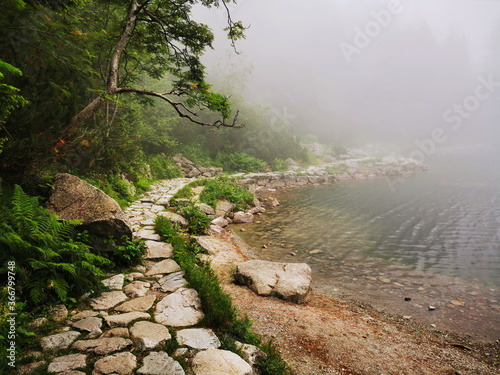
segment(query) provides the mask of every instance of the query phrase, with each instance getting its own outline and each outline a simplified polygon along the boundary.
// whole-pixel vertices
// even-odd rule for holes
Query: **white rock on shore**
[[[274,296],[296,303],[303,303],[307,301],[311,290],[310,286],[312,278],[311,268],[306,263],[281,263],[258,260],[251,260],[238,265],[235,275],[235,279],[240,283],[247,286],[253,291],[259,295],[270,296]]]

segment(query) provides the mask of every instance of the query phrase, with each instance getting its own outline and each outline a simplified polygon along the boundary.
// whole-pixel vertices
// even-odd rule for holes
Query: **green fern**
[[[0,275],[6,275],[8,270],[5,265],[13,259],[16,263],[16,285],[19,295],[30,304],[37,304],[43,301],[65,301],[71,298],[76,297],[90,290],[99,288],[99,281],[103,274],[100,267],[111,263],[108,259],[92,253],[89,245],[71,239],[74,228],[80,221],[59,221],[56,215],[52,214],[46,209],[39,205],[38,200],[25,194],[20,187],[16,185],[9,206],[0,208],[0,246],[2,250],[0,254]]]

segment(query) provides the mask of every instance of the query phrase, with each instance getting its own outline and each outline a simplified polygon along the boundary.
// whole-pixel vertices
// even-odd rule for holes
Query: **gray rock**
[[[199,328],[193,328],[187,329],[180,330],[176,332],[176,338],[179,344],[183,346],[187,346],[194,349],[200,349],[219,348],[221,344],[218,338],[215,334],[211,329]]]
[[[307,301],[311,288],[311,269],[306,263],[280,263],[257,260],[251,260],[238,265],[235,275],[235,279],[240,283],[247,286],[253,291],[259,295],[268,296],[274,296],[296,303],[302,303]]]
[[[72,327],[79,331],[88,332],[99,331],[102,326],[102,319],[97,317],[89,317],[78,321],[72,324]],[[101,333],[103,332],[98,332]]]
[[[155,224],[155,223],[154,219],[147,219],[140,222],[141,227],[142,226],[154,226]]]
[[[157,304],[155,312],[155,319],[157,322],[168,326],[179,327],[189,326],[197,324],[204,316],[203,312],[201,310],[201,302],[195,289],[180,288],[175,292],[165,297]]]
[[[81,332],[71,331],[61,333],[45,337],[41,339],[41,345],[43,349],[58,350],[66,349],[75,339],[81,335]]]
[[[183,278],[184,274],[183,270],[178,272],[175,272],[165,276],[159,280],[153,285],[153,289],[160,290],[164,292],[174,292],[180,288],[184,287],[189,283]]]
[[[279,202],[276,198],[270,197],[265,198],[261,199],[262,204],[265,208],[270,209],[276,208],[279,204]]]
[[[91,301],[91,305],[94,310],[107,310],[128,299],[126,295],[121,291],[115,291],[113,292],[103,292],[100,297],[94,298]]]
[[[210,206],[204,203],[200,203],[198,206],[203,213],[207,215],[215,215],[215,209]]]
[[[49,309],[49,310],[48,314],[50,319],[54,321],[61,321],[65,320],[68,314],[68,311],[65,305],[61,304],[60,304]]]
[[[126,326],[136,320],[141,319],[149,319],[152,317],[148,313],[142,312],[135,311],[131,312],[122,314],[106,316],[104,319],[111,328],[116,327],[122,327]]]
[[[150,283],[141,281],[135,281],[130,284],[126,286],[125,285],[124,292],[131,298],[135,298],[145,296],[148,291],[151,285]]]
[[[111,355],[101,359],[97,360],[94,365],[93,375],[129,375],[133,374],[133,370],[137,367],[137,359],[132,353],[126,352]]]
[[[246,344],[236,341],[235,344],[237,350],[241,357],[252,367],[256,366],[258,362],[266,359],[267,355],[260,349],[254,345]]]
[[[232,212],[236,205],[226,200],[221,200],[219,201],[218,201],[216,206],[215,213],[216,217],[222,217],[224,218],[229,215],[230,212]]]
[[[90,317],[95,317],[100,314],[99,313],[99,312],[92,310],[84,310],[72,316],[72,320],[76,321]]]
[[[149,350],[154,348],[158,346],[171,339],[170,331],[163,325],[146,321],[138,321],[131,327],[130,332],[133,340],[135,344],[139,350]]]
[[[163,242],[151,241],[146,241],[146,245],[147,253],[145,257],[146,259],[150,259],[169,258],[173,255],[173,248],[171,244]]]
[[[146,274],[146,276],[150,276],[162,274],[169,274],[175,272],[177,272],[181,270],[180,266],[172,259],[165,259],[155,264]]]
[[[216,225],[210,224],[209,229],[210,227],[209,233],[214,233],[219,234],[223,232],[224,230],[225,229],[218,225]]]
[[[47,371],[50,373],[54,372],[59,373],[86,367],[86,360],[87,356],[83,354],[71,354],[73,355],[68,355],[55,358],[49,365]]]
[[[144,365],[137,370],[137,374],[144,375],[186,375],[180,364],[172,358],[165,352],[151,352],[143,361]]]
[[[168,220],[183,227],[187,227],[189,223],[188,222],[184,217],[176,213],[169,211],[158,212],[158,216],[162,216],[166,218]]]
[[[54,190],[47,204],[47,208],[53,213],[57,214],[61,220],[83,220],[83,224],[80,225],[81,230],[86,230],[95,235],[102,238],[107,238],[112,235],[115,239],[125,237],[132,240],[132,230],[126,216],[117,202],[100,190],[91,185],[87,182],[75,176],[66,173],[56,174],[54,182]]]
[[[215,225],[219,226],[223,228],[228,226],[229,225],[229,221],[222,217],[219,217],[211,221],[210,225]]]
[[[217,255],[221,248],[222,249],[227,248],[227,245],[226,240],[221,239],[212,237],[210,236],[198,236],[196,237],[195,237],[199,244],[202,248],[205,251],[210,255]]]
[[[161,239],[160,235],[156,234],[157,233],[153,230],[155,229],[150,229],[150,227],[145,227],[140,229],[136,232],[135,237],[138,238],[145,240],[156,241],[160,241]]]
[[[252,213],[246,213],[242,211],[239,211],[234,214],[233,222],[236,223],[249,223],[253,222],[254,216]]]
[[[108,331],[104,332],[101,336],[101,338],[118,337],[129,338],[130,334],[128,329],[124,327],[117,327],[115,328],[109,329]]]
[[[153,295],[147,295],[147,296],[136,298],[128,301],[116,307],[115,306],[115,311],[124,312],[134,312],[132,311],[144,312],[150,309],[157,298]]]
[[[216,349],[209,349],[200,352],[195,355],[192,361],[192,368],[195,375],[252,375],[253,371],[251,366],[235,353],[229,351]]]
[[[169,205],[170,199],[169,197],[160,197],[155,203],[156,205],[167,206]]]
[[[77,341],[72,345],[72,349],[80,351],[91,352],[98,355],[106,355],[112,353],[131,347],[133,343],[131,340],[119,337],[112,337],[108,338],[103,338],[88,340],[83,340]]]
[[[113,290],[122,290],[125,278],[123,274],[117,274],[117,275],[101,281],[105,286]]]
[[[127,281],[131,282],[138,279],[144,278],[144,274],[140,272],[133,272],[129,274],[128,273],[127,278],[126,276]]]
[[[45,317],[41,317],[43,318],[39,318],[35,319],[29,323],[28,322],[27,328],[29,329],[33,329],[38,328],[48,323],[48,319]]]

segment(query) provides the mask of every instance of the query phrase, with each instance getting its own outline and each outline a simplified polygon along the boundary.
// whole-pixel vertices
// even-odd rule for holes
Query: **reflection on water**
[[[260,255],[264,259],[280,261],[304,261],[312,265],[317,288],[333,293],[342,293],[361,298],[381,308],[390,306],[391,312],[419,317],[430,323],[440,322],[443,328],[463,331],[462,322],[466,317],[472,325],[467,333],[479,338],[500,338],[500,304],[497,290],[500,286],[500,197],[499,163],[489,154],[480,159],[454,154],[439,157],[433,164],[430,172],[408,177],[391,191],[386,180],[356,181],[281,193],[281,207],[262,216],[260,222],[250,225],[241,236],[256,248],[267,245]],[[429,315],[426,304],[439,306],[441,313]],[[393,303],[412,295],[412,303]],[[450,168],[449,160],[456,161]]]

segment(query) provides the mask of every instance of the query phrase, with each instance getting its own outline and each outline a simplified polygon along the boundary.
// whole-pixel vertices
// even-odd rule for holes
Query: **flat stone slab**
[[[94,365],[93,375],[129,375],[133,374],[133,370],[137,367],[137,359],[132,353],[126,352],[111,355],[101,359],[97,360]]]
[[[197,324],[204,316],[203,312],[201,310],[201,303],[197,291],[193,289],[181,288],[175,292],[165,297],[157,304],[155,312],[155,320],[159,323],[166,325],[166,326],[181,327],[189,326]]]
[[[135,237],[138,238],[146,240],[156,241],[160,241],[161,239],[160,235],[156,234],[156,233],[153,229],[149,229],[149,227],[145,227],[136,232]]]
[[[104,285],[113,290],[122,290],[125,278],[126,277],[122,274],[117,274],[117,275],[101,281]]]
[[[68,355],[55,358],[49,365],[47,371],[50,373],[54,372],[59,373],[68,371],[80,368],[86,368],[86,360],[87,356],[83,354],[71,354],[73,355]]]
[[[193,328],[189,329],[184,329],[176,332],[176,338],[180,346],[187,346],[194,349],[200,349],[219,348],[221,344],[218,338],[215,334],[211,329],[199,328]]]
[[[312,278],[311,268],[306,263],[282,263],[259,260],[252,260],[238,264],[235,276],[236,281],[243,285],[247,286],[258,295],[269,296],[274,296],[296,303],[302,303],[307,301],[311,290],[310,286]]]
[[[251,213],[240,211],[239,211],[234,214],[233,222],[236,224],[241,223],[249,223],[253,222],[254,219],[254,215]]]
[[[78,350],[80,351],[91,352],[98,355],[105,355],[129,348],[133,344],[131,340],[119,337],[112,337],[108,338],[102,338],[90,340],[83,340],[77,341],[72,345],[72,349]]]
[[[177,272],[181,270],[180,266],[172,259],[165,259],[155,264],[146,274],[146,276],[151,276],[161,274],[169,274],[175,272]]]
[[[68,331],[61,333],[57,334],[48,336],[41,339],[41,345],[43,349],[60,350],[68,348],[71,343],[82,334],[76,331]]]
[[[153,289],[158,290],[165,292],[174,292],[179,289],[187,285],[189,283],[183,278],[184,274],[183,270],[178,272],[175,272],[165,276],[159,280],[153,285]]]
[[[74,315],[71,319],[74,321],[80,320],[83,319],[90,317],[95,317],[99,315],[99,312],[92,310],[84,310]]]
[[[103,292],[100,297],[94,298],[91,301],[91,305],[94,310],[107,310],[128,299],[126,295],[121,291],[115,291],[113,292]]]
[[[72,324],[73,328],[79,331],[88,332],[99,331],[102,326],[102,319],[97,317],[89,317],[80,320]]]
[[[147,350],[152,349],[158,346],[171,339],[171,335],[168,329],[164,326],[160,324],[146,321],[138,321],[131,327],[130,332],[133,340],[136,346],[141,350]]]
[[[195,375],[252,375],[253,371],[251,366],[235,353],[229,351],[216,349],[209,349],[200,352],[195,355],[192,362],[192,369]]]
[[[165,352],[152,352],[144,358],[143,362],[143,366],[137,370],[137,374],[144,375],[185,375],[184,371],[180,364],[172,358]]]
[[[220,250],[220,249],[224,249],[227,248],[227,241],[222,239],[210,237],[211,236],[197,236],[195,237],[199,244],[202,248],[205,251],[210,255],[217,255]]]
[[[135,298],[145,296],[151,286],[151,284],[147,282],[139,281],[135,281],[125,286],[124,291],[129,298]]]
[[[104,332],[101,336],[101,338],[112,337],[120,337],[129,338],[130,336],[128,328],[124,327],[118,327],[110,329],[108,331]]]
[[[183,227],[187,227],[189,223],[188,222],[184,217],[178,214],[168,211],[158,212],[158,216],[162,216],[166,218],[166,219]]]
[[[221,217],[225,218],[235,207],[235,204],[230,202],[226,200],[221,200],[217,202],[215,211],[216,217]]]
[[[139,272],[133,272],[129,274],[128,273],[127,278],[126,276],[127,281],[131,282],[138,279],[144,278],[144,274],[143,274]]]
[[[134,321],[140,319],[149,319],[152,317],[148,313],[135,311],[131,312],[122,314],[106,316],[104,319],[111,328],[116,327],[124,327],[128,325]]]
[[[145,258],[148,259],[155,259],[168,258],[172,257],[173,253],[173,248],[171,244],[163,242],[151,241],[145,241],[147,252]]]
[[[144,312],[150,309],[153,305],[156,299],[156,295],[149,295],[137,298],[127,301],[122,304],[115,307],[114,311],[125,312],[134,312],[132,311]]]

